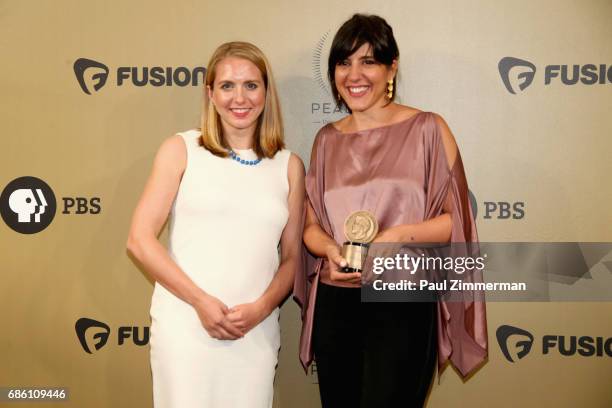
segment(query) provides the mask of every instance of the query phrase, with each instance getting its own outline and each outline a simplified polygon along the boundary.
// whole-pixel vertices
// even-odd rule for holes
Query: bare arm
[[[288,198],[289,217],[281,236],[281,261],[276,274],[263,295],[253,303],[238,305],[232,308],[228,317],[236,326],[246,332],[263,320],[283,301],[289,293],[293,285],[295,271],[301,261],[301,238],[303,206],[305,192],[304,181],[304,165],[298,156],[291,154],[288,166],[289,193]]]
[[[191,280],[189,276],[172,260],[166,249],[157,239],[162,227],[166,221],[173,201],[177,193],[186,164],[186,148],[181,136],[176,135],[163,142],[155,158],[152,171],[133,215],[127,243],[127,250],[142,266],[151,277],[180,299],[193,306],[198,313],[205,329],[215,338],[239,338],[243,333],[228,322],[224,315],[228,308],[217,299],[207,294]]]

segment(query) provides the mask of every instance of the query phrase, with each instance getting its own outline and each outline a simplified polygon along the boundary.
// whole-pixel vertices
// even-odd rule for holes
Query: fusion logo
[[[110,327],[104,323],[88,318],[80,318],[75,325],[75,330],[79,341],[82,347],[87,353],[92,354],[91,348],[89,346],[87,340],[87,332],[89,329],[98,331],[93,336],[95,350],[99,350],[101,348],[107,343],[110,333]]]
[[[600,357],[605,356],[612,357],[612,337],[606,339],[602,337],[580,336],[545,335],[542,339],[543,355],[549,354],[552,350],[556,349],[558,353],[564,356],[573,356],[577,354],[584,357],[590,357],[595,356]]]
[[[78,339],[84,351],[89,354],[93,354],[89,343],[92,342],[96,351],[100,349],[106,345],[110,337],[111,331],[110,327],[106,324],[92,319],[83,317],[77,320],[75,324],[75,331]],[[150,336],[150,331],[149,327],[121,326],[117,330],[117,345],[121,346],[125,344],[127,339],[131,338],[133,344],[140,346],[148,344]],[[93,336],[89,337],[88,334],[95,330]],[[140,334],[142,328],[142,336]]]
[[[608,338],[597,336],[579,336],[551,335],[547,334],[542,336],[541,342],[542,346],[542,355],[548,355],[555,351],[560,355],[565,356],[598,357],[612,357],[612,337]],[[496,334],[497,340],[501,350],[507,360],[513,363],[524,357],[531,351],[534,340],[534,336],[528,331],[515,327],[507,325],[502,325],[497,329]],[[509,339],[513,336],[519,336],[514,345],[521,350],[516,354],[517,360],[513,359],[508,347]]]
[[[49,185],[39,178],[29,176],[25,176],[13,180],[5,187],[0,196],[0,213],[5,223],[12,229],[17,232],[24,234],[33,234],[41,231],[48,227],[54,218],[56,211],[56,200],[55,195]]]
[[[78,82],[81,88],[86,94],[91,95],[86,83],[85,74],[88,69],[92,72],[91,79],[97,81],[93,86],[93,90],[97,91],[105,85],[109,74],[109,70],[107,66],[103,64],[93,60],[85,58],[79,58],[74,62],[73,69]]]
[[[580,83],[586,85],[593,85],[598,84],[602,85],[612,83],[612,65],[600,64],[574,64],[570,65],[546,65],[544,71],[544,85],[547,86],[553,83],[554,81],[559,80],[565,85],[571,86]],[[523,91],[532,84],[536,73],[536,66],[532,63],[528,61],[513,57],[503,57],[498,64],[498,68],[502,81],[509,93],[516,94],[517,90],[512,86],[511,74],[516,73],[519,81],[518,86],[518,90]]]
[[[497,329],[496,334],[497,340],[501,350],[505,357],[510,362],[515,362],[510,352],[508,345],[510,337],[515,336],[514,348],[521,348],[516,354],[517,361],[527,355],[531,350],[534,340],[533,335],[525,330],[513,326],[503,325]]]
[[[533,64],[525,60],[512,57],[504,57],[499,62],[498,67],[500,75],[505,86],[508,91],[513,94],[516,94],[512,86],[510,79],[510,72],[514,67],[521,68],[521,72],[517,76],[520,81],[519,88],[522,91],[531,84],[535,76],[536,68]]]
[[[40,178],[25,176],[13,180],[5,187],[0,196],[0,213],[5,223],[14,231],[24,234],[32,234],[40,232],[49,226],[55,217],[57,206],[56,197],[50,186]],[[89,214],[93,215],[101,213],[102,209],[100,197],[76,197],[68,196],[62,198],[62,214],[69,215],[82,215]]]
[[[115,74],[116,86],[120,87],[129,81],[134,86],[140,87],[147,86],[161,87],[162,86],[197,86],[204,83],[204,79],[206,72],[206,67],[196,67],[192,69],[185,67],[162,67],[158,66],[150,67],[139,67],[121,66],[116,68]],[[110,70],[105,64],[91,59],[83,58],[78,58],[73,65],[73,69],[78,83],[84,93],[91,95],[91,89],[87,84],[93,82],[93,91],[99,91],[107,82]]]

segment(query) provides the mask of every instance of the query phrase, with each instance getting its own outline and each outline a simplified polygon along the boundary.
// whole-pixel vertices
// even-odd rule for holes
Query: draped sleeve
[[[323,149],[321,141],[323,128],[317,133],[312,149],[309,168],[305,178],[306,195],[305,198],[304,213],[306,213],[308,204],[312,207],[322,228],[328,233],[330,232],[329,222],[325,214],[325,209],[323,201],[324,189],[324,168],[323,151],[318,151]],[[310,285],[320,269],[322,259],[314,257],[307,249],[304,244],[303,249],[303,261],[305,266],[302,273],[296,274],[294,283],[293,294],[294,299],[302,309],[302,317],[308,305],[308,295],[311,289]],[[304,214],[304,219],[306,218],[306,214]]]
[[[427,189],[425,213],[425,219],[431,219],[446,212],[450,213],[452,223],[450,256],[477,256],[479,252],[477,232],[469,199],[467,181],[461,157],[458,150],[454,162],[449,166],[444,146],[441,127],[434,114],[430,114],[425,124],[424,135],[425,152],[427,156],[425,162],[427,179],[426,181]],[[454,293],[452,301],[440,300],[438,304],[438,367],[440,373],[449,359],[463,377],[467,377],[486,360],[488,353],[486,311],[483,293]],[[482,273],[478,270],[473,270],[463,278],[464,282],[482,282]]]
[[[301,308],[302,323],[302,331],[300,339],[300,361],[305,370],[313,362],[313,354],[311,344],[315,302],[318,283],[318,276],[323,263],[323,258],[314,257],[303,244],[303,264],[302,273],[296,274],[294,282],[293,297]],[[323,127],[316,135],[312,150],[309,168],[305,178],[306,196],[305,200],[304,211],[307,212],[307,205],[311,206],[322,229],[331,236],[332,235],[330,223],[325,209],[324,200],[325,174],[324,170],[325,166],[324,141],[327,127]]]

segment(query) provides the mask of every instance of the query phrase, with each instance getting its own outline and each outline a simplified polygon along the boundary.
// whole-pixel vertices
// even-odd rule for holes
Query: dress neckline
[[[250,148],[248,149],[231,149],[231,151],[234,151],[236,155],[237,154],[239,158],[246,160],[250,160],[257,159],[257,156],[254,150],[255,149]]]
[[[338,129],[331,123],[328,124],[335,132],[341,135],[348,135],[357,134],[379,130],[396,126],[401,125],[410,121],[424,112],[425,111],[419,111],[409,117],[399,121],[386,125],[360,130],[348,132],[343,132]]]

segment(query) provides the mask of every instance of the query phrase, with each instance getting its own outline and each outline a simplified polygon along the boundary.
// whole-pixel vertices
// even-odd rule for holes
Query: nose
[[[241,87],[237,87],[235,88],[234,99],[236,103],[243,103],[245,100],[244,89]]]
[[[356,63],[352,64],[351,65],[348,74],[347,79],[350,81],[357,81],[360,79],[361,75],[361,69],[360,64]]]

